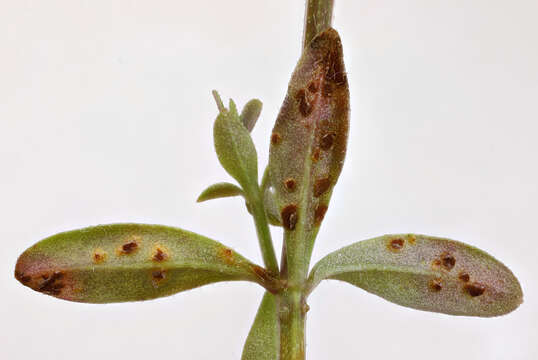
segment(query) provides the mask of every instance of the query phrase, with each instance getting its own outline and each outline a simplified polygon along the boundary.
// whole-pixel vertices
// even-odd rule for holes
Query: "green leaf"
[[[275,296],[268,292],[266,292],[259,307],[254,323],[250,331],[243,349],[241,360],[278,360],[280,339],[277,312],[277,306]]]
[[[343,165],[346,150],[349,124],[349,89],[343,61],[343,51],[338,33],[333,29],[328,29],[316,37],[304,50],[290,81],[287,94],[274,127],[271,137],[269,167],[271,184],[275,190],[276,199],[285,232],[289,266],[293,268],[301,268],[304,274],[307,269],[315,238],[328,207],[332,190],[337,181]]]
[[[310,292],[322,279],[332,279],[345,281],[397,304],[421,310],[457,315],[488,317],[506,314],[517,308],[522,302],[523,294],[518,280],[506,266],[485,252],[463,243],[447,239],[421,235],[388,235],[356,243],[329,254],[315,265],[311,272],[307,285]]]
[[[216,152],[219,160],[224,169],[235,179],[237,180],[247,194],[258,190],[258,186],[257,153],[251,138],[249,132],[241,122],[237,113],[236,107],[231,99],[230,102],[229,110],[224,109],[218,93],[214,91],[214,95],[220,110],[220,113],[214,123],[214,143]]]
[[[244,280],[262,283],[263,268],[253,264],[232,250],[213,240],[181,229],[157,225],[129,224],[112,224],[92,227],[60,233],[43,240],[26,250],[19,258],[16,265],[15,276],[23,284],[35,290],[67,300],[80,302],[99,303],[134,301],[158,298],[207,284],[221,281]]]
[[[242,196],[244,192],[240,188],[233,184],[225,182],[221,182],[212,185],[205,189],[198,197],[197,202],[202,202],[214,199],[227,197]]]
[[[253,129],[261,113],[262,107],[263,106],[261,101],[257,99],[252,99],[244,106],[240,115],[240,120],[250,133]]]

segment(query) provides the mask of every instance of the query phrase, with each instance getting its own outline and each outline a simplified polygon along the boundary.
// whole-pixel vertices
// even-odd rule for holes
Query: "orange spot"
[[[271,136],[271,144],[276,145],[280,143],[281,142],[281,138],[280,134],[277,133],[273,133]]]
[[[468,282],[470,281],[470,277],[469,274],[463,272],[461,273],[460,273],[458,278],[462,281],[464,282]]]
[[[139,247],[138,241],[140,240],[140,236],[132,236],[130,240],[124,244],[119,247],[118,252],[117,250],[118,255],[129,255],[135,252]]]
[[[396,239],[391,240],[389,244],[389,249],[393,251],[400,251],[404,246],[404,240],[400,238],[396,238]]]
[[[442,283],[441,279],[437,278],[439,279],[435,279],[431,280],[429,286],[432,291],[437,292],[441,291],[442,289]]]
[[[92,255],[92,260],[94,264],[99,264],[103,263],[106,259],[107,258],[107,254],[103,249],[99,248],[95,249]]]
[[[231,249],[224,247],[223,247],[219,249],[218,255],[225,263],[229,265],[233,265],[235,262],[233,251]]]
[[[320,157],[320,149],[318,148],[316,148],[313,152],[311,156],[312,161],[315,162],[319,161]]]
[[[416,236],[412,234],[409,234],[407,238],[407,239],[409,243],[409,244],[414,245],[416,242]]]
[[[316,207],[314,215],[314,222],[316,226],[319,226],[323,220],[326,212],[328,208],[327,205],[321,204]]]
[[[319,197],[325,193],[329,188],[331,184],[330,178],[328,177],[326,178],[318,179],[314,184],[313,193],[315,197]]]
[[[296,183],[295,179],[291,178],[289,178],[285,180],[284,184],[288,191],[294,191],[296,187]]]
[[[170,257],[169,254],[168,250],[164,247],[160,245],[157,245],[154,249],[152,255],[152,261],[157,262],[161,262],[165,261]]]

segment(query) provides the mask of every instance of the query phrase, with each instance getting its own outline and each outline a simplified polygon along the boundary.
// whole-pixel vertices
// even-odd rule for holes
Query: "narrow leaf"
[[[251,263],[232,250],[213,240],[181,229],[157,225],[129,224],[112,224],[92,227],[60,233],[43,240],[26,250],[19,258],[16,265],[15,276],[23,284],[37,291],[71,301],[94,303],[125,302],[158,298],[214,282],[237,280],[244,280],[262,283],[260,275],[263,269]]]
[[[307,268],[315,237],[328,207],[332,189],[336,183],[342,168],[346,150],[349,122],[349,89],[343,61],[343,51],[338,33],[333,29],[328,29],[316,37],[304,50],[290,81],[287,94],[279,114],[271,136],[269,167],[271,183],[275,190],[276,199],[285,232],[289,266]]]
[[[315,265],[311,272],[308,282],[310,292],[322,279],[333,279],[345,281],[397,304],[421,310],[457,315],[488,317],[506,314],[517,308],[522,302],[523,294],[518,280],[506,266],[485,252],[463,243],[447,239],[421,235],[388,235],[356,243],[329,254]]]
[[[279,331],[276,300],[275,296],[268,292],[266,292],[259,307],[254,323],[249,333],[243,349],[241,360],[278,360],[280,338]]]
[[[243,195],[243,191],[240,188],[233,184],[225,182],[220,182],[222,183],[217,183],[210,186],[203,191],[198,197],[197,202],[203,202],[209,200],[220,198],[229,197],[239,196]]]
[[[252,99],[244,106],[240,115],[240,120],[250,133],[253,129],[261,113],[262,107],[263,106],[261,101],[257,99]]]
[[[236,179],[246,192],[257,190],[257,170],[257,154],[248,130],[241,122],[234,103],[230,99],[230,110],[222,109],[222,103],[216,92],[213,92],[219,105],[220,113],[214,123],[214,143],[216,152],[219,160],[224,169],[234,178]]]

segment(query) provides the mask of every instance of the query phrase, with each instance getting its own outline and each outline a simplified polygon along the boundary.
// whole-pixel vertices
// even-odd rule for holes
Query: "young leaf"
[[[221,182],[212,185],[205,189],[198,197],[197,202],[203,202],[209,200],[220,198],[229,197],[239,196],[243,195],[243,191],[240,188],[233,184],[225,182]]]
[[[342,46],[338,33],[333,29],[328,29],[314,38],[312,42],[307,46],[293,73],[286,96],[271,136],[270,157],[269,161],[270,181],[275,190],[276,199],[285,232],[289,266],[307,268],[315,237],[327,209],[332,190],[340,174],[345,156],[349,122],[349,90],[343,60]]]
[[[523,295],[519,282],[508,268],[488,254],[474,247],[452,240],[422,235],[410,235],[388,235],[356,243],[329,254],[315,265],[309,277],[308,284],[310,292],[322,279],[334,279],[344,281],[364,289],[397,304],[421,310],[457,315],[488,317],[503,315],[516,309],[522,302]]]
[[[16,265],[15,276],[21,283],[37,291],[71,301],[94,303],[104,303],[146,300],[170,295],[175,293],[215,282],[237,280],[244,280],[262,283],[263,268],[253,264],[232,250],[213,240],[181,229],[157,225],[131,224],[112,224],[92,227],[60,233],[43,240],[26,250],[19,258]]]
[[[215,149],[219,160],[224,169],[234,178],[235,178],[247,193],[256,190],[258,185],[257,155],[256,151],[248,130],[241,122],[234,103],[230,100],[230,109],[226,110],[223,106],[218,94],[215,90],[213,93],[217,101],[220,111],[213,128]]]
[[[262,102],[257,99],[252,99],[244,106],[240,115],[240,120],[250,133],[253,129],[261,113],[262,107]]]
[[[277,306],[275,296],[268,292],[266,292],[259,307],[253,326],[252,326],[243,349],[241,360],[278,360],[280,338],[277,313]]]

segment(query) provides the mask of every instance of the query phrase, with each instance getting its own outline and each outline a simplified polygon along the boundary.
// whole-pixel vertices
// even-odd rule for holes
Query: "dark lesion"
[[[41,277],[45,280],[35,289],[46,294],[55,296],[60,294],[62,289],[65,287],[65,283],[60,282],[64,277],[64,273],[59,271],[55,271],[50,275],[46,274]]]

